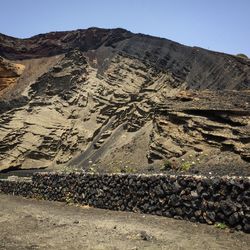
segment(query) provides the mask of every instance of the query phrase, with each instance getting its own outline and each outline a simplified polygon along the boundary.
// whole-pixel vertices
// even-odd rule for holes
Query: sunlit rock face
[[[171,162],[171,167],[177,169],[187,162],[196,166],[203,172],[214,170],[229,173],[249,172],[250,150],[250,60],[194,47],[188,47],[169,40],[134,33],[121,29],[92,29],[64,32],[54,32],[35,36],[28,39],[17,39],[0,34],[0,169],[17,168],[35,168],[46,167],[52,169],[61,169],[65,166],[84,169],[95,168],[99,171],[117,171],[129,169],[135,171],[157,170],[157,166],[167,159]]]
[[[8,89],[13,88],[15,84],[22,74],[23,70],[24,70],[25,66],[21,64],[13,63],[11,61],[7,60],[0,56],[0,95],[3,95]]]

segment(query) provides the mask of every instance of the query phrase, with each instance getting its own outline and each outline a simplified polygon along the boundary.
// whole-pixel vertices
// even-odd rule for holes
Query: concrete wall
[[[0,192],[12,194],[58,201],[74,202],[100,208],[147,213],[204,223],[213,224],[216,222],[223,222],[229,226],[250,233],[250,178],[246,177],[220,177],[182,176],[156,175],[109,174],[79,174],[75,173],[69,174],[43,173],[34,175],[31,182],[23,182],[0,180]]]

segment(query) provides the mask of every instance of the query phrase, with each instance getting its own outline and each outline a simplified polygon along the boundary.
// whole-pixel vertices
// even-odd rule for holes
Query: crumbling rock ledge
[[[28,197],[67,202],[72,202],[99,208],[146,213],[209,224],[222,223],[237,230],[242,230],[248,234],[250,231],[250,177],[211,177],[184,175],[180,176],[170,175],[145,175],[123,174],[109,174],[75,173],[66,174],[58,173],[35,173],[30,181],[4,180],[0,180],[0,192]]]

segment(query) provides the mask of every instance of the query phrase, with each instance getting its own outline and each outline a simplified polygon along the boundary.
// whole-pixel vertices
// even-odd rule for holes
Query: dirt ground
[[[24,249],[110,249],[196,249],[235,249],[249,249],[250,239],[250,235],[239,232],[230,233],[229,230],[223,230],[211,226],[166,218],[156,216],[105,210],[86,207],[78,207],[75,205],[67,205],[63,203],[47,201],[42,201],[27,199],[21,197],[9,196],[0,194],[0,249],[11,249],[15,250]]]

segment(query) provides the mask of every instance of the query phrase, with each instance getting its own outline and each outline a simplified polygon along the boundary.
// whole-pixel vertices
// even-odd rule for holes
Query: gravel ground
[[[11,249],[15,250],[24,249],[132,249],[215,249],[249,249],[250,239],[250,235],[239,232],[230,233],[229,230],[222,230],[211,226],[149,215],[112,211],[72,205],[70,206],[63,203],[47,201],[40,201],[13,196],[9,196],[0,194],[0,249]]]

